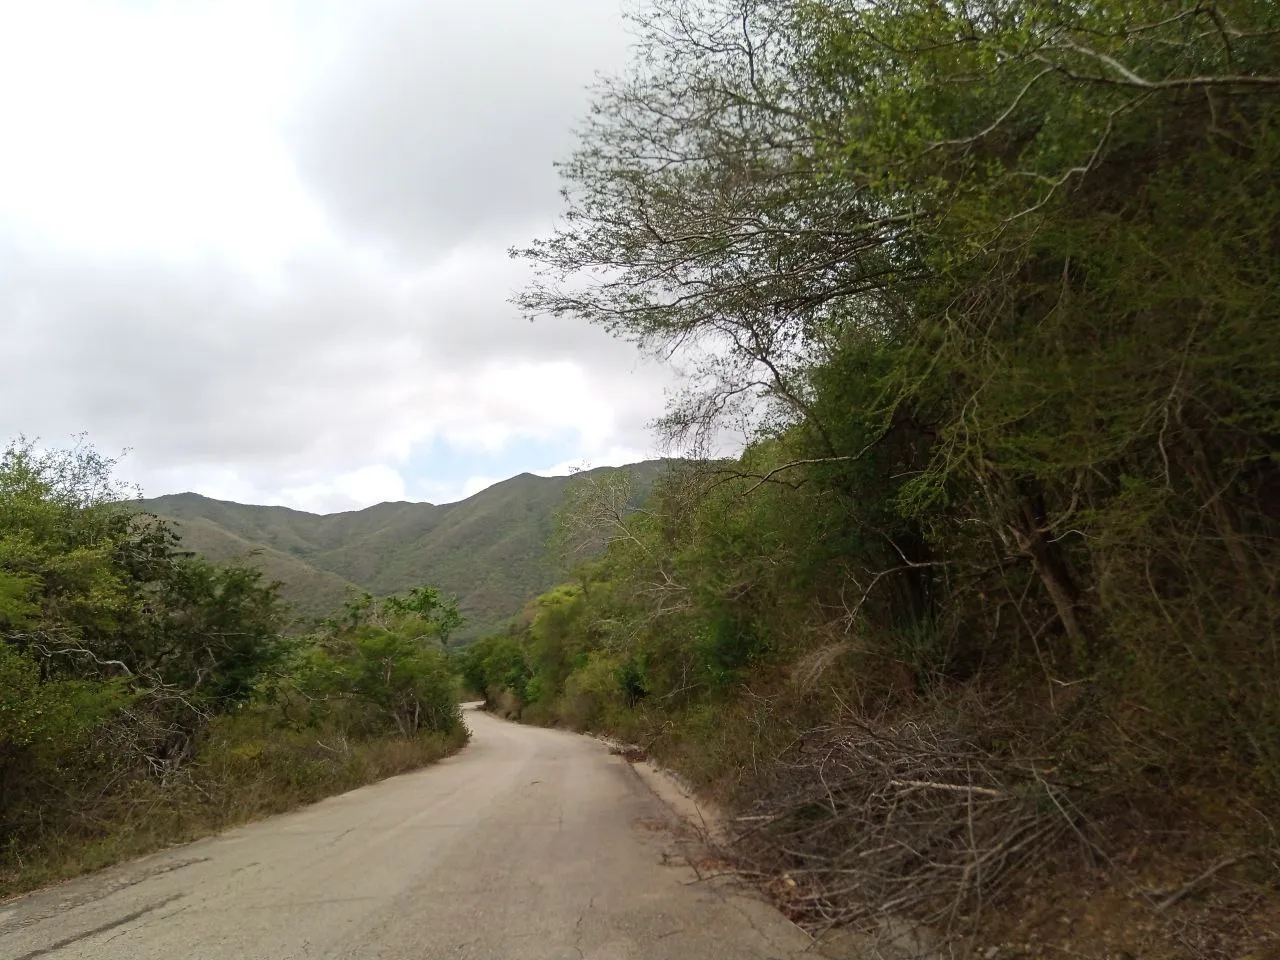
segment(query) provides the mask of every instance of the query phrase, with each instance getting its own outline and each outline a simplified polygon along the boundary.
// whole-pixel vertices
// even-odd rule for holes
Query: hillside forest
[[[168,523],[132,508],[130,493],[113,479],[115,464],[83,443],[69,450],[50,450],[19,440],[0,457],[0,895],[34,886],[420,766],[461,747],[467,737],[459,713],[457,684],[443,647],[462,622],[454,600],[427,586],[382,599],[355,594],[310,634],[286,635],[291,615],[261,571],[251,566],[218,566],[184,549]]]
[[[525,473],[502,481],[456,503],[440,504],[413,502],[382,503],[361,510],[319,515],[280,506],[243,505],[185,492],[138,501],[137,508],[162,518],[180,536],[185,547],[214,562],[246,564],[262,571],[267,579],[281,582],[280,594],[295,614],[289,630],[303,633],[341,607],[350,594],[392,595],[429,583],[455,597],[465,620],[455,638],[463,642],[499,627],[530,598],[556,585],[567,573],[562,556],[548,548],[556,513],[571,479],[563,476],[543,477]],[[627,466],[640,491],[646,490],[664,466],[658,460]]]
[[[577,573],[533,603],[517,623],[468,649],[464,677],[494,708],[529,721],[610,732],[647,750],[740,815],[730,855],[812,928],[841,924],[897,936],[904,917],[962,951],[981,930],[1018,956],[1265,956],[1279,943],[1280,614],[1280,6],[1263,0],[1212,1],[655,0],[636,18],[637,52],[630,72],[599,84],[576,151],[562,166],[567,204],[561,229],[515,254],[533,263],[539,277],[518,299],[525,312],[593,323],[691,371],[659,427],[671,444],[703,453],[642,497],[622,474],[590,477],[573,488],[559,535]],[[726,437],[746,434],[741,457],[715,458]]]

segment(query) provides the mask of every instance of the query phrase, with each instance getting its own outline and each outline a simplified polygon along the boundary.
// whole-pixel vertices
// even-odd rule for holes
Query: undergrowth
[[[464,727],[449,733],[424,732],[411,736],[350,739],[335,729],[293,730],[279,727],[274,715],[253,710],[215,720],[203,734],[192,761],[165,779],[138,775],[107,783],[96,779],[68,784],[60,803],[23,812],[39,821],[0,851],[0,897],[16,894],[278,813],[428,765],[459,750],[468,738]]]

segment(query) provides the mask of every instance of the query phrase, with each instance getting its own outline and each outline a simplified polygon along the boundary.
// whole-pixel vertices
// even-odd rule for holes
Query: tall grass
[[[393,736],[352,740],[336,729],[297,730],[279,727],[269,712],[249,711],[216,720],[204,734],[193,761],[166,779],[135,772],[112,781],[96,777],[67,787],[59,803],[26,812],[39,822],[34,829],[22,832],[0,851],[0,897],[16,894],[278,813],[436,762],[464,747],[468,737],[464,726],[449,734],[429,732],[410,737]]]

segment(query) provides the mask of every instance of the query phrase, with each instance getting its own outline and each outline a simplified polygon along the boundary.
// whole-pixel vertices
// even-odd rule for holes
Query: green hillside
[[[214,521],[198,516],[172,517],[185,548],[216,562],[247,561],[263,570],[270,579],[284,583],[283,593],[303,620],[313,620],[327,615],[339,607],[348,593],[359,590],[356,585],[336,574],[316,567],[297,556],[250,540],[231,532]],[[210,499],[209,504],[221,504]]]
[[[243,505],[185,492],[142,501],[140,507],[174,522],[188,548],[217,561],[247,559],[283,584],[282,592],[304,618],[316,618],[336,609],[349,590],[389,595],[427,582],[457,596],[469,622],[463,636],[474,636],[499,625],[519,611],[525,602],[561,580],[564,572],[548,547],[554,519],[573,477],[541,477],[525,473],[496,484],[462,501],[441,505],[403,502],[379,504],[359,511],[320,515],[278,506]],[[664,461],[648,461],[624,467],[641,488],[647,488],[664,468]]]

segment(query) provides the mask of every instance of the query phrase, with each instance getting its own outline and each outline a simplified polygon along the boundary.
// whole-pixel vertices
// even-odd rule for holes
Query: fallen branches
[[[992,757],[958,732],[914,723],[879,726],[864,722],[813,731],[781,758],[773,786],[741,822],[751,826],[736,837],[739,857],[749,868],[784,880],[783,900],[796,920],[815,930],[839,925],[881,929],[908,920],[949,929],[976,923],[984,904],[1016,874],[1072,829],[1073,807],[1061,788],[1017,764]]]
[[[1169,909],[1185,898],[1198,890],[1218,873],[1258,854],[1248,853],[1243,855],[1228,857],[1218,860],[1208,868],[1188,882],[1162,898],[1155,906],[1156,912],[1163,912]]]

